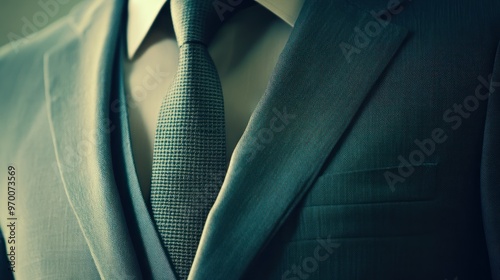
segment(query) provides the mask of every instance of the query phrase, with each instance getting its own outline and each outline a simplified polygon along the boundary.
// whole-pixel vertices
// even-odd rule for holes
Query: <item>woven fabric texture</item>
[[[193,261],[207,215],[217,196],[226,171],[226,154],[224,104],[220,81],[214,64],[203,43],[196,40],[180,43],[179,65],[173,85],[162,103],[155,136],[151,191],[150,197],[153,216],[165,248],[180,279],[186,279]],[[176,37],[181,38],[202,38],[206,29],[202,24],[207,24],[206,5],[201,5],[199,0],[191,1],[172,1],[172,16],[181,22],[184,28],[176,29]]]

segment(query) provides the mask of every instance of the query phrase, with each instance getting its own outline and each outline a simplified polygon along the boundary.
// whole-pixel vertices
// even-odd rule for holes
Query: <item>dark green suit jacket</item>
[[[269,85],[233,155],[221,192],[208,218],[189,279],[500,279],[500,98],[500,0],[419,1],[375,0],[307,0],[270,80]],[[111,162],[109,107],[110,91],[113,87],[113,63],[118,47],[118,36],[125,9],[122,0],[86,2],[63,20],[48,28],[14,51],[9,45],[0,49],[0,144],[0,162],[16,165],[22,192],[18,199],[19,226],[18,269],[14,275],[19,279],[138,279],[143,278],[170,279],[174,277],[165,254],[140,255],[137,242],[129,233],[139,231],[137,224],[130,223],[124,210],[129,205],[120,197]],[[0,224],[6,240],[6,201],[2,195]],[[6,183],[6,172],[1,172],[0,180]]]

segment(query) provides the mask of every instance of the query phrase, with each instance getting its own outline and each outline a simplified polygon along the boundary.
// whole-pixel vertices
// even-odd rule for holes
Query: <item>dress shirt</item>
[[[228,161],[246,127],[252,113],[263,95],[279,56],[289,36],[304,0],[257,0],[257,4],[243,10],[232,16],[231,11],[227,10],[218,14],[224,23],[209,45],[209,52],[213,59],[219,74],[223,90],[225,109],[227,149]],[[131,138],[134,161],[144,199],[148,204],[150,185],[154,137],[161,104],[173,80],[177,68],[179,52],[173,29],[167,0],[152,0],[146,1],[130,0],[128,6],[127,38],[127,51],[128,59],[125,63],[125,90],[127,95]]]

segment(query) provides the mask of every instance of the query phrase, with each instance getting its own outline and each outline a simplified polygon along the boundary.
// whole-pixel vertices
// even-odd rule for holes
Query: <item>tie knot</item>
[[[188,42],[195,42],[207,45],[213,35],[218,29],[222,23],[213,4],[213,0],[171,0],[171,13],[175,32],[179,47]]]

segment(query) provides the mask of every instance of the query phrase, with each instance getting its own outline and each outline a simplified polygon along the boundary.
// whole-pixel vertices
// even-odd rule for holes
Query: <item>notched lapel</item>
[[[252,261],[264,247],[313,183],[325,161],[352,120],[363,101],[406,37],[407,30],[392,23],[379,28],[375,36],[374,23],[378,22],[371,14],[342,1],[321,0],[317,1],[306,1],[293,31],[276,67],[269,85],[233,155],[226,179],[216,202],[208,218],[189,279],[240,279]]]
[[[113,128],[108,119],[108,104],[111,76],[111,67],[115,51],[122,9],[122,1],[98,1],[91,4],[68,18],[68,32],[64,34],[66,41],[50,50],[44,57],[45,92],[57,161],[55,168],[59,169],[67,196],[76,216],[102,279],[116,279],[134,276],[141,279],[139,267],[129,235],[117,189],[115,185],[112,171],[109,134]]]

